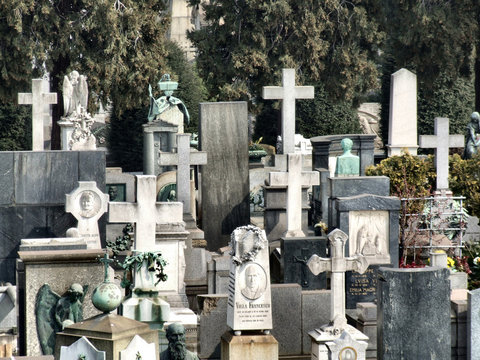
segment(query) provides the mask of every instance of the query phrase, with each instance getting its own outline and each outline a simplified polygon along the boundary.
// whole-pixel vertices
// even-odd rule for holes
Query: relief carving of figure
[[[374,255],[379,254],[378,245],[378,236],[374,236],[367,230],[366,226],[362,226],[358,231],[357,238],[357,246],[356,253],[364,255]]]
[[[261,297],[265,290],[265,279],[264,272],[258,264],[251,264],[246,267],[245,272],[245,287],[241,291],[242,295],[251,300],[255,300]]]
[[[63,88],[64,114],[65,118],[69,116],[74,112],[80,113],[79,106],[80,106],[86,111],[88,103],[88,87],[85,75],[81,75],[76,71],[72,71],[69,75],[64,77]]]
[[[82,217],[89,218],[95,216],[98,212],[99,204],[97,204],[96,198],[95,194],[91,191],[84,191],[80,197],[80,214]]]
[[[44,355],[49,355],[53,354],[55,347],[55,339],[56,333],[62,330],[67,326],[83,320],[83,312],[82,307],[85,295],[88,289],[88,285],[82,287],[80,284],[74,283],[65,294],[61,296],[52,291],[48,284],[44,284],[37,293],[35,309],[37,332],[41,348]]]

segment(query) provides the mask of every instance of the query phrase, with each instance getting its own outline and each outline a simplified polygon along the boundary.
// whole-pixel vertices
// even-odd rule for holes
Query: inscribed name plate
[[[227,313],[227,324],[233,331],[242,330],[272,330],[271,298],[269,264],[269,251],[268,242],[264,231],[254,226],[249,225],[235,229],[231,238],[232,255],[231,259],[229,285],[228,289],[229,293]]]

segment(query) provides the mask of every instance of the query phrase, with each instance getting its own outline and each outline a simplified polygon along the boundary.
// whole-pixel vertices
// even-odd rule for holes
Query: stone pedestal
[[[366,349],[368,345],[368,337],[350,325],[347,325],[342,333],[343,334],[333,335],[331,333],[316,329],[309,332],[312,341],[311,358],[313,360],[348,359],[364,360],[366,355]],[[347,357],[351,355],[346,353],[349,348],[357,356],[353,357]]]
[[[120,352],[126,349],[135,336],[139,336],[148,343],[154,343],[156,351],[156,359],[159,360],[158,334],[156,330],[151,329],[147,324],[114,314],[101,314],[86,320],[67,327],[61,332],[57,334],[55,353],[55,358],[59,358],[61,346],[69,346],[83,336],[84,336],[94,345],[96,349],[106,352],[106,360],[120,360]]]
[[[68,120],[61,120],[63,121],[58,121],[58,125],[60,126],[61,130],[61,149],[65,151],[71,150],[70,142],[72,138],[72,134],[74,129],[74,123]]]
[[[278,341],[271,335],[249,335],[235,336],[229,332],[225,332],[221,338],[221,359],[224,360],[278,360]]]

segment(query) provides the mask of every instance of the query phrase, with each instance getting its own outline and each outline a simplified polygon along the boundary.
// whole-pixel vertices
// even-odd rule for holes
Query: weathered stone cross
[[[50,106],[52,104],[57,104],[57,93],[49,93],[49,84],[48,80],[42,79],[32,79],[32,93],[18,93],[18,104],[32,105],[32,151],[44,151],[44,117],[49,116]]]
[[[178,202],[156,202],[156,176],[148,175],[136,175],[137,185],[137,203],[117,202],[109,202],[109,222],[118,223],[135,223],[135,232],[134,249],[141,251],[156,251],[155,242],[156,224],[161,224],[178,222],[182,222],[182,204]]]
[[[262,95],[263,99],[282,100],[282,127],[281,131],[282,137],[282,153],[285,154],[294,153],[295,147],[294,141],[295,129],[295,103],[296,99],[310,99],[314,98],[314,86],[295,86],[295,69],[282,69],[282,87],[274,86],[267,86],[263,87]]]
[[[287,202],[286,206],[287,220],[287,230],[283,236],[286,237],[306,237],[302,229],[302,186],[320,185],[319,174],[317,171],[302,171],[302,155],[300,154],[289,153],[287,156],[288,160],[287,167],[287,172],[270,172],[269,177],[269,186],[287,186]]]
[[[437,190],[444,190],[449,189],[449,184],[448,180],[449,172],[449,148],[460,147],[464,147],[464,135],[449,135],[449,118],[435,118],[435,129],[434,131],[435,135],[421,135],[419,141],[419,146],[422,148],[435,148],[435,159],[437,175],[436,182],[436,186]]]
[[[347,324],[345,313],[345,271],[354,271],[362,274],[368,269],[368,261],[363,255],[357,254],[353,257],[344,257],[345,244],[348,237],[342,230],[336,229],[327,235],[330,242],[331,258],[322,258],[315,254],[311,256],[306,264],[315,276],[322,272],[328,271],[332,272],[331,277],[331,290],[332,294],[331,301],[331,315],[332,319],[330,325],[321,329],[334,335],[340,334]]]
[[[190,134],[177,134],[177,153],[170,153],[160,152],[158,160],[159,165],[164,166],[177,166],[177,187],[176,191],[177,201],[183,203],[183,213],[190,213],[191,208],[190,173],[190,165],[203,165],[207,163],[207,153],[198,151],[190,151]]]

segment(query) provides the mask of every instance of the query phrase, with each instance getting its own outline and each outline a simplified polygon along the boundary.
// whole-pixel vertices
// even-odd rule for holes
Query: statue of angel
[[[64,77],[63,88],[64,114],[65,117],[69,116],[75,111],[78,113],[83,112],[77,107],[81,106],[85,112],[88,104],[88,87],[87,80],[86,76],[80,74],[74,70],[69,75]]]
[[[48,284],[44,284],[38,291],[36,299],[35,309],[37,332],[41,348],[44,355],[53,355],[55,348],[55,341],[56,333],[61,331],[67,326],[83,320],[83,312],[82,307],[85,296],[88,289],[88,285],[83,286],[77,283],[75,283],[70,286],[69,290],[62,296],[55,293]]]

